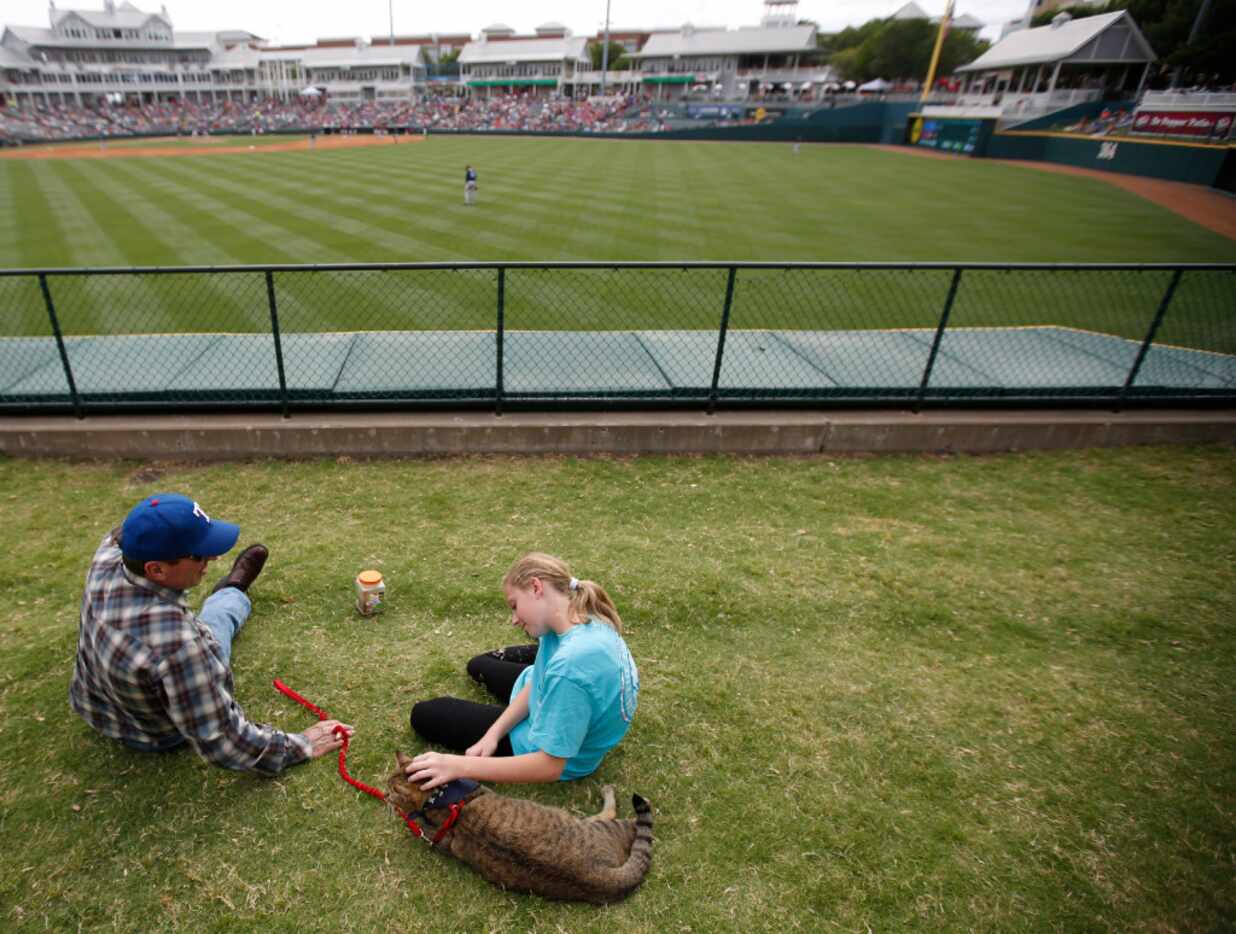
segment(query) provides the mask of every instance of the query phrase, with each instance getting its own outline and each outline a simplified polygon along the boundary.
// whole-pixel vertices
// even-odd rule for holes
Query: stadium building
[[[165,6],[157,13],[143,12],[129,3],[106,0],[102,12],[49,8],[49,27],[6,26],[0,41],[0,94],[6,103],[19,105],[88,104],[102,100],[153,103],[169,100],[212,102],[277,97],[286,99],[304,91],[346,101],[410,98],[424,76],[425,49],[460,44],[457,37],[413,37],[394,44],[372,44],[361,39],[325,39],[307,47],[269,47],[261,37],[243,30],[194,32],[176,31]]]
[[[642,89],[658,99],[672,99],[703,92],[719,99],[736,100],[771,92],[788,95],[810,93],[837,79],[818,50],[815,25],[798,21],[796,13],[797,0],[765,0],[765,13],[759,26],[731,30],[722,28],[697,28],[688,23],[679,30],[653,33],[640,51],[629,56],[637,62]]]
[[[177,31],[165,6],[156,13],[142,11],[130,3],[105,0],[102,11],[59,9],[51,2],[48,27],[6,25],[0,40],[0,104],[19,107],[92,106],[103,102],[151,104],[176,100],[203,103],[320,96],[336,102],[405,102],[426,93],[497,95],[513,92],[582,98],[594,95],[644,93],[661,100],[692,95],[734,100],[771,93],[800,97],[836,79],[817,50],[815,26],[796,22],[796,0],[768,0],[761,25],[737,29],[685,26],[676,30],[614,30],[609,37],[625,49],[625,67],[603,74],[594,68],[589,47],[603,37],[575,37],[562,25],[548,22],[526,37],[501,24],[485,28],[475,40],[468,34],[321,39],[311,46],[275,46],[245,30]]]
[[[503,24],[490,25],[481,31],[480,39],[465,46],[459,58],[461,70],[460,81],[470,92],[486,96],[516,92],[526,92],[538,96],[556,95],[575,83],[576,76],[591,69],[587,38],[572,36],[566,27],[556,23],[549,23],[538,28],[534,36],[516,36],[514,30]]]

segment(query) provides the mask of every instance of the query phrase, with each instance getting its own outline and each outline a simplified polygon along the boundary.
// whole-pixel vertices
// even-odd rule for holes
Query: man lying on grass
[[[232,641],[247,620],[252,606],[246,592],[266,563],[267,548],[254,544],[240,554],[229,573],[215,585],[196,616],[188,609],[185,592],[201,583],[209,564],[236,544],[239,526],[211,519],[194,501],[180,494],[156,494],[135,505],[121,527],[104,536],[89,568],[81,606],[78,648],[69,697],[71,707],[95,730],[139,752],[162,752],[188,745],[209,762],[225,768],[275,774],[292,765],[327,754],[343,745],[333,729],[342,725],[350,736],[352,728],[332,720],[321,721],[299,735],[249,721],[234,697],[230,662]]]

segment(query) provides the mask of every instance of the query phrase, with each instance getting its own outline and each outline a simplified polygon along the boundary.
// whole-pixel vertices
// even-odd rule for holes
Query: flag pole
[[[955,0],[948,0],[944,14],[941,19],[940,25],[933,51],[926,80],[920,100],[920,104],[925,104],[931,92],[944,40],[947,34],[952,18]]]

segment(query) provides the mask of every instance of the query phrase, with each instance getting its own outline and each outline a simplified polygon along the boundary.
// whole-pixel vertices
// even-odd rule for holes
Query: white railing
[[[642,79],[641,73],[635,70],[625,70],[617,71],[611,70],[604,73],[605,85],[617,85],[639,83]],[[595,71],[576,71],[573,76],[565,79],[566,84],[601,84],[603,74],[599,69]]]
[[[826,67],[813,67],[809,68],[796,68],[743,69],[736,72],[737,80],[758,80],[772,82],[817,82],[822,83],[835,82],[839,80],[834,72]]]
[[[1176,107],[1194,110],[1236,110],[1236,93],[1222,92],[1156,91],[1149,91],[1144,94],[1140,104],[1142,108]]]

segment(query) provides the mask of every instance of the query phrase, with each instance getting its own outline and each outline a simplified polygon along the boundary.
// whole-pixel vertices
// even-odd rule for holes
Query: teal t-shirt
[[[626,735],[636,708],[639,685],[637,668],[622,637],[605,622],[592,618],[587,623],[574,626],[561,636],[549,631],[541,637],[535,662],[521,673],[512,689],[512,701],[530,683],[529,716],[510,731],[509,738],[515,755],[539,751],[566,759],[561,780],[580,778],[593,773],[607,753]]]

